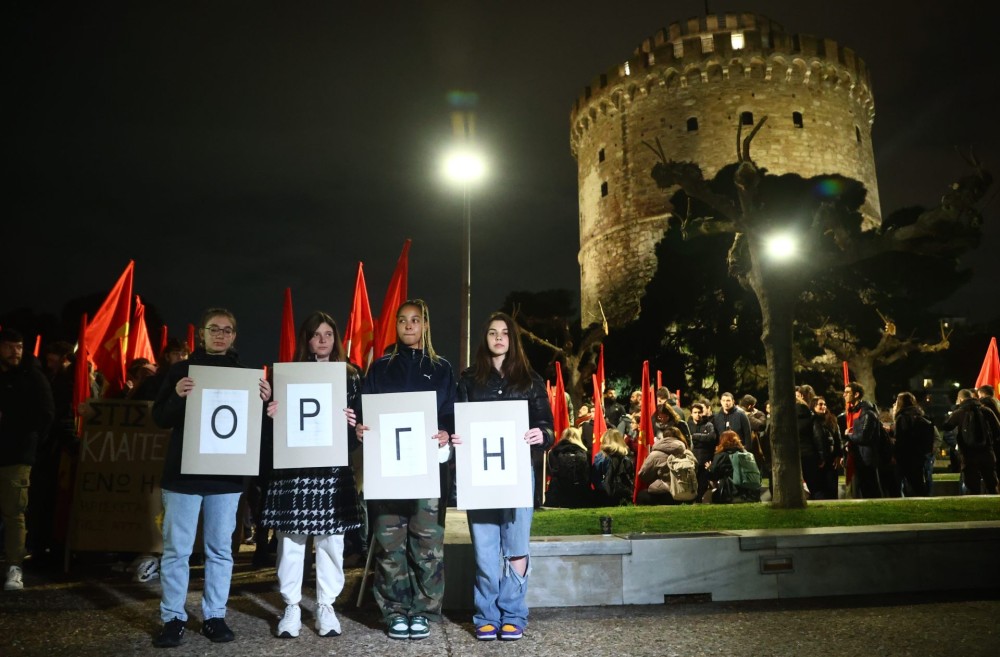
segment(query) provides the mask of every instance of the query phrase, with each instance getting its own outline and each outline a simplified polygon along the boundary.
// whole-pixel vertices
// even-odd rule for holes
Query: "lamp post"
[[[449,152],[444,161],[444,174],[446,179],[453,184],[461,186],[463,202],[462,265],[460,337],[459,373],[469,366],[470,354],[471,277],[471,186],[481,180],[485,174],[485,162],[478,152],[467,145]]]

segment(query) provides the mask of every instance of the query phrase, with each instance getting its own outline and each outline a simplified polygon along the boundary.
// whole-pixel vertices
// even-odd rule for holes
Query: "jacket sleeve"
[[[441,363],[440,368],[443,372],[439,381],[437,393],[438,405],[438,428],[446,431],[450,434],[455,433],[454,407],[457,397],[457,385],[452,367],[447,363]]]
[[[705,422],[699,427],[695,426],[700,431],[692,432],[692,444],[697,444],[701,446],[715,445],[717,442],[717,436],[713,422]]]
[[[658,467],[660,459],[657,452],[651,451],[642,465],[639,472],[639,477],[647,486],[651,484],[659,478],[658,471]]]
[[[814,447],[819,457],[820,461],[825,462],[828,456],[826,448],[826,430],[822,419],[818,417],[814,417],[812,424],[812,438]]]
[[[186,400],[178,395],[175,390],[177,382],[187,374],[188,370],[185,362],[181,362],[172,367],[168,372],[163,384],[152,407],[153,422],[162,428],[174,428],[183,422],[186,405]]]

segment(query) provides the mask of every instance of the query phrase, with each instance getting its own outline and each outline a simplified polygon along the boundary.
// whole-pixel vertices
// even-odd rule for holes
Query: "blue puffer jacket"
[[[437,400],[438,428],[446,430],[450,434],[454,434],[454,406],[456,399],[456,383],[452,367],[448,361],[439,357],[436,362],[424,354],[423,350],[409,348],[399,345],[395,354],[386,354],[371,364],[361,389],[362,395],[405,392],[436,391]]]

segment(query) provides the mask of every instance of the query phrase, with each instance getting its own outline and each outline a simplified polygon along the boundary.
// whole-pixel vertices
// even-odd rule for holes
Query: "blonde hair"
[[[586,446],[583,444],[581,431],[577,428],[569,427],[564,430],[561,435],[560,441],[567,441],[577,446],[586,451]]]
[[[629,450],[624,440],[623,435],[618,429],[608,429],[601,438],[601,450],[610,456],[624,456],[628,454]]]

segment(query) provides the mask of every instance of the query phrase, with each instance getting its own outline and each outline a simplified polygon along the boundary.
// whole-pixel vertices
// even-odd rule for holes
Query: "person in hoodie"
[[[519,640],[527,626],[528,608],[526,601],[529,569],[529,546],[533,507],[504,508],[499,500],[498,508],[469,510],[467,514],[476,563],[473,619],[478,640]],[[541,453],[552,444],[554,437],[552,414],[543,380],[530,366],[521,343],[518,327],[512,317],[500,312],[492,314],[486,323],[473,365],[461,374],[458,389],[458,401],[475,402],[506,400],[526,400],[528,404],[528,429],[523,438],[533,451]],[[460,436],[454,436],[454,442],[460,442]]]
[[[664,505],[679,504],[684,501],[693,501],[697,488],[692,493],[691,500],[675,500],[670,492],[671,474],[668,464],[668,456],[672,455],[676,457],[689,459],[695,473],[700,469],[694,454],[688,448],[685,438],[679,429],[673,426],[665,426],[657,429],[657,438],[639,472],[640,478],[648,487],[637,493],[636,505]]]
[[[165,458],[161,483],[164,511],[163,530],[163,552],[160,564],[161,595],[160,612],[163,628],[152,640],[155,647],[175,647],[181,644],[188,616],[185,607],[189,578],[189,562],[197,532],[199,515],[203,515],[203,537],[205,557],[202,634],[215,643],[229,642],[235,638],[225,619],[233,566],[232,537],[236,527],[237,509],[244,486],[242,476],[181,474],[186,402],[198,384],[189,374],[190,365],[242,368],[233,346],[236,338],[236,318],[229,310],[213,307],[203,313],[199,331],[201,345],[184,361],[180,361],[171,367],[153,405],[152,414],[156,425],[173,430]],[[259,398],[265,403],[271,399],[271,386],[263,377],[259,382]]]
[[[22,563],[26,555],[26,513],[28,502],[31,470],[36,460],[38,446],[45,441],[55,416],[55,408],[51,389],[35,358],[30,354],[24,354],[23,338],[19,332],[5,327],[0,333],[0,512],[3,518],[7,569],[4,591],[18,591],[23,589]]]
[[[430,635],[429,621],[440,621],[444,589],[443,546],[443,524],[439,519],[440,498],[422,499],[378,500],[369,502],[369,520],[376,547],[374,595],[386,623],[388,637],[395,639],[423,639]],[[451,436],[454,432],[454,407],[457,391],[452,365],[435,352],[431,343],[429,311],[426,303],[420,299],[403,301],[396,313],[397,340],[390,351],[372,363],[362,386],[362,395],[425,391],[435,391],[437,403],[438,431],[427,439],[436,441],[445,456],[449,453]],[[355,428],[358,440],[371,428],[359,421]]]

